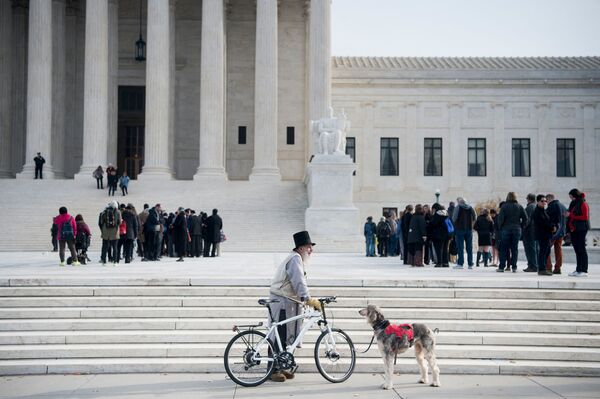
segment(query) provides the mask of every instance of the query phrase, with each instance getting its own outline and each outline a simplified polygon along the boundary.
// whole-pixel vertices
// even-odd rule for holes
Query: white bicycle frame
[[[315,310],[305,310],[302,314],[284,320],[279,322],[274,322],[268,330],[266,337],[262,339],[258,342],[257,346],[263,345],[268,340],[269,336],[274,335],[276,338],[277,345],[280,352],[283,352],[283,346],[279,335],[276,330],[278,326],[284,325],[302,319],[307,320],[304,324],[300,332],[292,344],[286,347],[286,351],[293,354],[300,343],[305,333],[316,323],[322,320],[321,313]],[[328,324],[322,330],[331,333],[331,329]],[[274,361],[274,359],[269,357],[265,358],[261,356],[260,360]],[[326,342],[327,346],[331,345],[335,346],[335,343]],[[253,361],[259,360],[254,357],[258,354],[255,353],[252,358]]]

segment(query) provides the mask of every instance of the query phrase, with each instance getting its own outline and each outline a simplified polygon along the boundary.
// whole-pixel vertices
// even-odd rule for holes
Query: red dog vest
[[[409,342],[412,342],[414,338],[414,333],[412,325],[408,324],[392,325],[391,324],[386,327],[384,331],[386,335],[394,334],[400,338],[406,336]]]

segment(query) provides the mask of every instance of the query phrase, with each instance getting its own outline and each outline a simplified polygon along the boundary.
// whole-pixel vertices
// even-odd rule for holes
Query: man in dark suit
[[[42,157],[40,152],[38,152],[36,157],[34,157],[35,169],[35,179],[38,179],[38,174],[40,179],[43,179],[42,170],[43,170],[43,166],[46,160]]]
[[[218,210],[213,208],[212,214],[207,220],[207,237],[205,240],[204,257],[209,257],[209,249],[210,251],[210,257],[215,257],[215,254],[217,246],[221,240],[222,220],[218,214]]]

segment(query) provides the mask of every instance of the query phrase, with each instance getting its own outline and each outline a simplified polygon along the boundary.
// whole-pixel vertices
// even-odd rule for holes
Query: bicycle
[[[315,323],[320,327],[321,333],[315,342],[314,355],[316,366],[320,374],[327,380],[333,383],[339,383],[347,380],[354,371],[356,359],[356,352],[351,339],[345,332],[337,328],[331,328],[328,323],[325,312],[325,305],[336,301],[336,297],[326,297],[318,299],[321,305],[322,312],[305,307],[303,313],[279,322],[275,322],[271,310],[270,303],[280,302],[276,300],[259,299],[258,303],[268,308],[269,316],[272,322],[270,328],[264,327],[266,333],[256,330],[264,324],[234,326],[233,331],[238,333],[229,341],[224,353],[224,366],[229,377],[236,383],[242,386],[249,387],[257,386],[265,382],[270,377],[274,370],[297,370],[297,365],[293,355],[304,335]],[[278,326],[283,325],[303,319],[304,325],[293,343],[284,349],[277,330]],[[275,336],[274,343],[268,336]]]

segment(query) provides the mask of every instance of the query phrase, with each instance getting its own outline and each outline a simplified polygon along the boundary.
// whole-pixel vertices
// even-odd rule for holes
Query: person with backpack
[[[68,246],[73,260],[73,266],[79,266],[80,264],[77,258],[75,248],[75,239],[77,232],[77,228],[76,223],[73,217],[69,215],[66,207],[63,206],[59,208],[59,215],[54,218],[55,222],[58,226],[57,237],[59,244],[59,252],[60,262],[59,266],[65,266],[65,246]]]
[[[81,259],[77,259],[83,264],[85,264],[85,261],[91,261],[87,256],[87,250],[89,247],[91,239],[91,232],[88,225],[84,220],[82,215],[78,214],[75,218],[77,229],[77,233],[75,237],[75,248],[79,255]]]
[[[388,221],[383,216],[379,222],[376,229],[377,237],[381,247],[380,252],[380,257],[388,257],[388,252],[389,241],[391,234],[391,227]]]
[[[452,225],[444,206],[438,203],[432,204],[432,209],[434,212],[429,225],[429,234],[436,256],[436,260],[435,267],[449,267],[448,250],[449,239],[453,231],[453,227],[450,232],[447,223]]]
[[[546,195],[547,201],[548,199],[547,213],[550,219],[551,223],[558,228],[552,237],[551,242],[551,248],[554,248],[555,261],[554,268],[552,266],[552,258],[551,254],[548,256],[546,264],[546,270],[550,271],[554,274],[561,274],[562,262],[563,255],[562,254],[562,250],[563,240],[566,233],[566,221],[564,215],[567,210],[565,206],[557,199],[556,199],[554,194],[550,193]]]
[[[97,189],[103,189],[103,185],[104,171],[101,165],[99,165],[94,171],[92,175],[96,179],[97,185]]]
[[[369,216],[364,226],[364,232],[366,248],[366,257],[375,257],[375,244],[376,226],[373,220],[372,216]]]
[[[110,201],[104,211],[101,212],[99,216],[98,226],[100,227],[102,240],[101,261],[102,265],[105,267],[108,253],[108,260],[112,262],[114,267],[116,266],[117,256],[117,242],[119,238],[119,226],[122,220],[121,215],[118,209],[118,205],[116,201]]]
[[[123,221],[121,225],[125,224],[124,234],[122,236],[123,230],[120,231],[120,239],[123,238],[123,256],[125,260],[125,263],[130,263],[133,257],[133,248],[134,242],[137,237],[138,232],[139,228],[137,215],[135,214],[135,210],[132,204],[127,204],[127,205],[122,212],[122,217]]]

